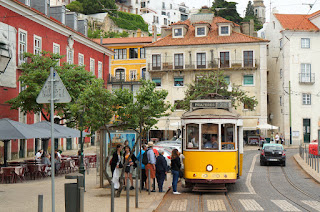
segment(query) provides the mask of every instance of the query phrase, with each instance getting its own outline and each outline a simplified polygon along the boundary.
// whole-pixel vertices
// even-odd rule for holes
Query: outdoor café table
[[[0,174],[3,174],[3,172],[6,168],[6,170],[10,170],[10,172],[14,172],[15,176],[19,176],[18,177],[22,176],[23,172],[23,167],[21,166],[13,166],[9,167],[2,167],[0,171]],[[14,182],[16,182],[16,177],[14,177]]]

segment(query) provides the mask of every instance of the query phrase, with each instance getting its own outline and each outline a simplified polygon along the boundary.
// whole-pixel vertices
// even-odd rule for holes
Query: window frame
[[[94,58],[90,58],[90,72],[94,74],[92,75],[95,75],[95,59]]]
[[[98,78],[101,79],[102,79],[103,75],[103,63],[100,61],[98,61]]]
[[[225,75],[224,78],[224,79],[229,86],[231,84],[231,80],[229,75]],[[227,79],[229,80],[226,80]]]
[[[146,50],[143,46],[143,48],[140,48],[140,59],[146,59]],[[142,56],[143,54],[143,58]]]
[[[151,56],[152,64],[151,62],[152,66],[152,70],[160,70],[161,68],[161,54],[152,54]],[[154,57],[156,57],[156,63],[154,63]],[[159,58],[159,62],[158,60]]]
[[[78,65],[80,66],[84,66],[84,55],[80,53],[78,53]],[[80,63],[81,59],[82,57],[82,64]]]
[[[114,55],[114,60],[123,60],[127,59],[127,50],[126,48],[122,48],[120,49],[114,49],[115,54]],[[120,57],[121,54],[121,59]]]
[[[53,44],[53,48],[52,52],[56,54],[59,54],[60,56],[60,44],[54,43]],[[55,46],[58,50],[58,52],[55,52]],[[60,58],[58,61],[58,65],[60,65]]]
[[[243,55],[242,66],[243,67],[255,67],[255,62],[254,57],[255,55],[253,50],[243,50],[242,57]],[[245,57],[249,55],[246,55],[246,52],[247,54],[248,52],[250,57],[250,52],[252,54],[252,58],[248,57],[250,58],[247,58]],[[251,64],[250,62],[251,59]]]
[[[302,93],[302,105],[311,105],[312,104],[311,93]]]
[[[129,59],[138,59],[139,57],[139,55],[138,48],[129,48]],[[134,55],[133,56],[135,57],[131,57],[132,55],[131,54],[133,53]],[[132,51],[133,49],[133,52],[131,52]]]
[[[74,64],[74,50],[72,49],[67,48],[67,63],[72,64]],[[70,57],[71,55],[71,59]]]
[[[28,42],[28,32],[24,30],[19,28],[18,31],[18,54],[19,52],[18,60],[18,64],[20,65],[26,62],[26,58],[22,58],[24,53],[27,52]],[[25,38],[24,42],[21,42],[21,34],[24,34],[24,38]],[[22,51],[21,46],[25,47],[22,49],[25,51]]]
[[[34,34],[33,39],[33,52],[35,55],[39,54],[37,55],[41,55],[42,47],[42,37],[38,36]],[[36,44],[37,42],[39,45],[38,47]]]
[[[301,63],[300,65],[301,81],[301,82],[305,82],[306,83],[312,82],[311,76],[312,77],[311,67],[311,63]],[[307,66],[310,69],[308,70],[307,71]],[[304,65],[304,68],[303,67]],[[303,71],[304,70],[304,73]]]
[[[173,35],[173,38],[183,38],[183,28],[181,27],[176,27],[171,30],[173,30],[173,34],[172,32]],[[176,30],[181,30],[181,35],[176,35]]]
[[[230,51],[220,51],[219,54],[219,68],[230,68],[231,63],[229,62],[231,61],[230,58]],[[222,59],[221,54],[226,54],[224,53],[228,53],[228,60],[225,61],[228,61],[228,65],[227,65],[223,63],[225,65],[222,65]],[[224,57],[224,61],[225,59],[227,57]]]
[[[197,26],[195,29],[196,34],[195,32],[196,36],[197,37],[205,37],[207,33],[207,29],[206,28],[208,27],[202,26]],[[198,34],[198,29],[200,29],[203,28],[204,30],[204,34]]]
[[[183,87],[184,85],[184,77],[182,76],[174,76],[174,87]],[[182,85],[179,85],[175,83],[181,82],[181,81],[177,81],[175,80],[179,78],[180,80],[182,78]]]
[[[301,48],[306,49],[310,49],[311,45],[311,43],[310,38],[301,38]],[[307,46],[303,45],[306,44],[302,41],[304,40],[308,40],[308,44],[307,42],[308,45]]]
[[[230,26],[228,25],[223,25],[219,26],[219,35],[222,36],[229,36],[230,34]],[[226,34],[223,30],[223,28],[225,28],[225,26],[228,30],[228,31]]]
[[[196,56],[195,54],[196,60],[196,67],[199,68],[206,68],[207,66],[207,55],[206,53],[208,52],[196,52]],[[201,61],[198,60],[198,54],[201,55],[202,55],[201,57]],[[202,58],[203,54],[204,56],[204,58]],[[200,61],[200,65],[199,63]],[[204,62],[203,60],[204,59]]]
[[[156,83],[156,88],[157,87],[161,87],[162,86],[162,82],[161,77],[154,77],[150,80],[155,83]],[[154,81],[156,80],[160,80],[160,85],[157,85],[157,82]]]
[[[174,59],[174,69],[184,69],[184,53],[174,53],[173,57]],[[178,56],[178,58],[175,57]]]
[[[115,75],[115,79],[119,81],[125,81],[126,77],[126,69],[124,68],[117,67],[119,68],[115,69],[115,73],[114,71]],[[119,75],[117,75],[118,71],[120,74],[120,78],[116,77]],[[120,73],[123,72],[123,75]]]
[[[136,69],[132,69],[130,70],[129,71],[129,80],[133,81],[137,80],[137,70]],[[132,77],[132,72],[133,74],[134,77]]]
[[[242,85],[245,86],[255,86],[255,81],[254,76],[255,78],[254,74],[246,74],[242,76],[244,77],[243,78]],[[249,77],[247,76],[252,76],[252,79],[253,83],[251,84],[245,84],[245,77]]]

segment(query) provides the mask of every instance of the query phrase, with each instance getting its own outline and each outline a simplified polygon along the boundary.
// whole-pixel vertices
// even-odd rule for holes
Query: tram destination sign
[[[198,108],[205,109],[227,109],[231,108],[231,101],[229,100],[200,100],[198,101],[191,101],[191,108],[194,109],[200,109]]]

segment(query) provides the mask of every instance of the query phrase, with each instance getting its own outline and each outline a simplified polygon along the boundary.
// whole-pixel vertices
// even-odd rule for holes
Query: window
[[[90,58],[90,72],[92,72],[95,76],[95,60],[92,58]]]
[[[197,124],[187,124],[186,129],[186,136],[187,134],[186,143],[186,148],[189,149],[199,149],[199,125]]]
[[[197,36],[205,36],[205,27],[198,27],[196,28],[197,30]]]
[[[102,66],[102,62],[98,61],[98,78],[102,79],[102,74],[103,70]]]
[[[162,11],[162,15],[166,15],[166,12],[164,11]]]
[[[127,57],[127,49],[117,49],[113,50],[115,51],[114,59],[116,60],[121,59],[126,59]]]
[[[301,64],[301,82],[311,82],[311,64]]]
[[[253,51],[244,51],[243,54],[243,59],[244,59],[243,63],[244,67],[253,67],[254,63],[253,65]]]
[[[254,79],[253,75],[244,75],[244,78],[243,85],[254,85]]]
[[[164,18],[164,25],[167,25],[167,20],[168,19]]]
[[[73,62],[73,50],[69,49],[67,49],[67,61],[69,64],[73,64],[74,60]]]
[[[311,124],[311,120],[309,119],[303,119],[303,137],[304,143],[310,143],[310,134],[311,130],[310,128]]]
[[[141,73],[141,79],[145,79],[146,69],[147,68],[142,68]]]
[[[174,103],[175,109],[180,110],[178,109],[183,109],[183,108],[182,104],[183,100],[174,100]]]
[[[184,86],[184,78],[182,77],[174,77],[174,86]]]
[[[129,57],[130,59],[134,59],[138,58],[138,48],[130,48],[129,51]]]
[[[53,43],[53,53],[55,54],[59,54],[60,56],[60,45],[55,43]],[[58,61],[58,65],[60,65],[60,58]]]
[[[146,2],[141,2],[141,8],[145,8],[146,6]]]
[[[36,55],[40,55],[42,47],[42,38],[38,36],[34,35],[34,54]]]
[[[84,64],[84,55],[80,53],[78,55],[78,64],[79,66],[83,66]]]
[[[178,37],[182,36],[182,28],[176,28],[178,29],[174,29],[174,37]]]
[[[305,105],[311,105],[311,94],[303,93],[302,96],[302,104]]]
[[[130,70],[129,75],[129,79],[132,80],[136,80],[137,78],[137,70]]]
[[[229,68],[230,66],[229,56],[229,52],[220,52],[220,68]]]
[[[197,68],[206,68],[206,53],[197,53]]]
[[[26,53],[27,51],[27,32],[19,29],[19,65],[25,62],[26,61],[26,57],[25,59],[23,55],[25,51]]]
[[[170,9],[172,9],[172,4],[170,4]]]
[[[116,80],[120,81],[124,81],[125,79],[125,70],[123,69],[117,69],[115,72],[115,74]]]
[[[165,2],[162,2],[162,9],[165,9]]]
[[[161,78],[152,78],[152,80],[156,85],[158,87],[162,86],[161,85]]]
[[[279,101],[281,107],[283,105],[282,96],[280,96]]]
[[[217,124],[207,123],[209,124],[202,124],[202,128],[201,133],[202,131],[201,140],[201,148],[205,150],[218,150],[219,148],[219,142],[218,144],[219,138],[218,140],[219,133],[218,128],[219,130],[219,125]]]
[[[145,59],[146,57],[146,53],[145,48],[140,48],[140,57],[141,59]]]
[[[152,55],[152,69],[155,70],[160,70],[161,66],[161,55],[159,54],[157,55]]]
[[[283,46],[283,42],[282,44],[283,40],[281,38],[279,44],[280,48],[284,47]]]
[[[301,38],[301,48],[310,48],[310,39],[308,38]]]
[[[248,104],[244,103],[243,108],[245,110],[249,110],[250,109]]]
[[[283,71],[284,70],[280,69],[280,79],[284,78],[283,77]]]
[[[230,76],[224,76],[225,83],[226,82],[229,86],[230,82]]]
[[[175,69],[183,69],[183,54],[174,54],[174,65]]]
[[[229,33],[229,26],[221,26],[220,29],[220,34],[223,35],[228,35]]]

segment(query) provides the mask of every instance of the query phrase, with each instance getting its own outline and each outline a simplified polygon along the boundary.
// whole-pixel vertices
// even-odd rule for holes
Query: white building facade
[[[168,91],[167,100],[173,105],[184,99],[188,84],[193,83],[197,76],[210,72],[219,71],[224,71],[225,77],[231,84],[240,85],[242,90],[248,92],[248,96],[255,97],[259,103],[253,111],[247,109],[245,105],[241,104],[236,110],[243,118],[244,134],[247,137],[256,132],[258,124],[267,124],[267,45],[268,41],[239,33],[236,24],[220,17],[213,17],[213,14],[197,14],[189,20],[171,25],[167,30],[168,34],[167,36],[147,46],[147,71],[150,79],[156,83],[158,89],[164,89]],[[178,108],[168,117],[161,118],[157,126],[159,130],[168,131],[179,128],[180,117],[185,111]],[[165,133],[164,134],[165,139],[171,138]]]
[[[270,40],[268,48],[268,117],[272,125],[279,126],[279,132],[283,134],[288,145],[290,141],[290,126],[291,124],[292,144],[297,145],[303,143],[308,143],[313,140],[318,138],[318,134],[320,129],[320,112],[319,108],[320,100],[320,83],[319,79],[320,55],[319,49],[320,45],[320,34],[319,30],[320,24],[320,11],[309,15],[283,14],[272,14],[270,21],[266,27],[264,34],[266,39]]]

